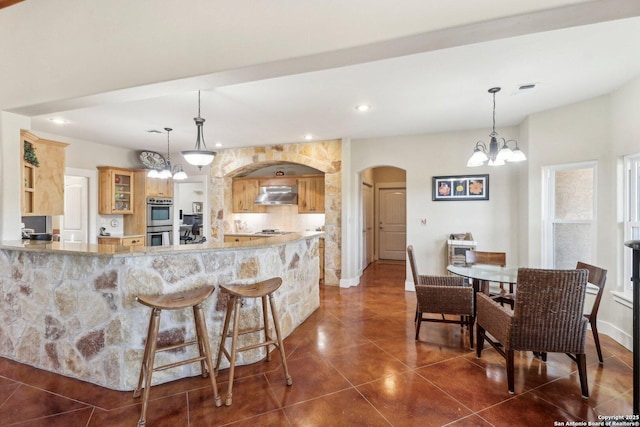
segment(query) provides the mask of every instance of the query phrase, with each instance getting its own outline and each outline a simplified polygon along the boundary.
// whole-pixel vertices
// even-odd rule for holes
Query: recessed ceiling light
[[[360,105],[356,105],[355,109],[360,112],[366,112],[370,110],[371,108],[371,106],[367,104],[358,104]]]
[[[220,142],[216,142],[215,145],[215,147],[222,147],[223,144]]]
[[[313,139],[313,135],[309,134],[306,134],[304,137],[305,140],[311,140]]]
[[[67,124],[68,122],[68,121],[62,118],[57,117],[55,118],[49,118],[49,120],[57,124]]]

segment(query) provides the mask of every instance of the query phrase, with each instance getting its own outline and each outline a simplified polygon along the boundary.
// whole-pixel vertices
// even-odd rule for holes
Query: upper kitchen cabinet
[[[266,206],[259,205],[255,205],[254,202],[259,193],[259,179],[247,179],[243,178],[241,179],[233,179],[232,188],[233,210],[234,213],[262,213],[266,212]]]
[[[171,178],[167,179],[151,178],[146,177],[147,170],[144,171],[146,180],[145,185],[145,193],[147,197],[165,197],[169,198],[173,197],[173,181]]]
[[[22,185],[21,194],[21,212],[23,216],[64,215],[64,181],[65,159],[65,149],[68,144],[42,139],[27,131],[21,131],[21,139],[23,148],[21,162]]]
[[[298,213],[325,213],[325,204],[325,189],[324,176],[310,176],[298,178]]]
[[[99,173],[99,214],[133,214],[134,192],[134,181],[133,176],[134,174],[133,170],[107,166],[98,167]]]

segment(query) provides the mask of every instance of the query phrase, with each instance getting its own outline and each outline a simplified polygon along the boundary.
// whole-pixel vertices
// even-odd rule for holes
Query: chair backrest
[[[414,286],[419,284],[419,275],[417,271],[417,267],[415,261],[414,253],[412,245],[408,245],[407,248],[407,252],[409,260],[410,267],[412,272]]]
[[[588,278],[588,282],[598,287],[598,292],[595,298],[591,311],[591,316],[595,318],[597,314],[606,281],[607,270],[588,264],[582,262],[578,262],[576,268],[577,269],[586,269],[589,273]]]
[[[465,252],[465,260],[466,264],[485,264],[502,266],[502,267],[506,266],[506,252],[490,252],[470,250]]]
[[[587,320],[583,315],[583,310],[588,274],[587,270],[555,270],[518,268],[517,289],[512,325],[511,346],[514,350],[529,350],[545,352],[556,352],[583,353],[586,340],[586,326]]]

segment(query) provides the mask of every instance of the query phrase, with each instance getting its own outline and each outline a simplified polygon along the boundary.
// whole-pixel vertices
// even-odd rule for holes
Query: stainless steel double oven
[[[164,246],[172,244],[174,213],[173,198],[148,197],[147,202],[147,246]]]

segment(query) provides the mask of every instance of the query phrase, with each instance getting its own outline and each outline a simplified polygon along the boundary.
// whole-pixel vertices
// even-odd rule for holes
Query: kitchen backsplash
[[[252,232],[259,231],[263,229],[277,229],[283,231],[301,231],[314,230],[325,225],[325,214],[298,214],[298,205],[267,206],[267,213],[233,214],[231,221],[232,225],[236,219],[246,224],[246,232]]]

